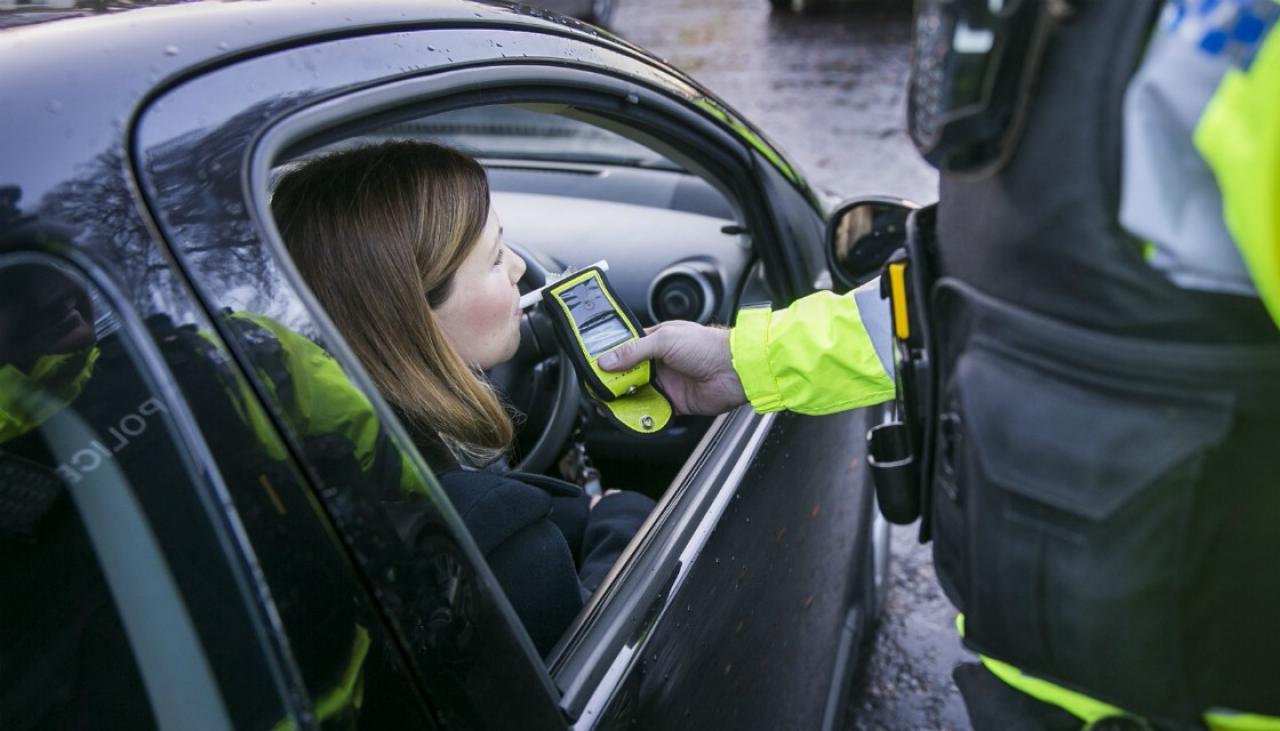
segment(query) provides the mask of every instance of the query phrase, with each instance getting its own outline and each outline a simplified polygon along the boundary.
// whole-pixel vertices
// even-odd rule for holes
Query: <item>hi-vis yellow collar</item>
[[[78,397],[91,376],[100,352],[97,346],[67,354],[46,355],[40,358],[28,374],[12,365],[0,366],[0,444],[16,439],[36,428]]]

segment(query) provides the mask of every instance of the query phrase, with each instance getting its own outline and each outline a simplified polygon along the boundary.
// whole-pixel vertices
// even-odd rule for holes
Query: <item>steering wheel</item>
[[[488,378],[512,406],[525,416],[523,423],[517,422],[514,470],[535,473],[543,473],[556,462],[577,421],[583,399],[577,375],[558,345],[550,319],[538,308],[521,315],[520,345],[512,359],[487,371]],[[548,283],[548,269],[523,247],[507,243],[508,247],[526,262],[526,270],[518,284],[522,294]]]

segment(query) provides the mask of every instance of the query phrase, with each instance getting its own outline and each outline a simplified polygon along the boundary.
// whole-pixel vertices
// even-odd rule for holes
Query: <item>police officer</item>
[[[1274,0],[1038,0],[927,0],[917,4],[909,114],[913,141],[941,172],[939,205],[915,213],[905,266],[912,270],[911,321],[924,327],[917,348],[898,347],[898,367],[922,375],[921,494],[941,585],[961,611],[957,627],[982,660],[955,673],[977,729],[1167,728],[1172,729],[1280,729],[1280,574],[1272,559],[1280,515],[1280,234],[1280,4]],[[780,311],[744,310],[730,331],[664,322],[601,365],[622,370],[647,357],[658,360],[656,376],[680,412],[711,414],[748,402],[755,408],[820,414],[893,398],[893,378],[874,353],[875,334],[856,295],[817,293]]]

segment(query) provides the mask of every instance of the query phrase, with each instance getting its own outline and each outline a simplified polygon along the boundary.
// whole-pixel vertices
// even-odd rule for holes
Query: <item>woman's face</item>
[[[482,369],[490,368],[511,358],[519,345],[519,329],[520,319],[518,282],[526,267],[524,261],[502,243],[502,229],[492,205],[484,229],[455,274],[449,295],[434,312],[449,341],[467,363]]]

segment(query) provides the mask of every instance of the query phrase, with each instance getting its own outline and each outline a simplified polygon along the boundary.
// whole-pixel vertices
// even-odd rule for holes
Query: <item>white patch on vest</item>
[[[981,54],[989,52],[994,44],[994,33],[989,30],[977,30],[970,28],[966,23],[960,22],[956,27],[953,37],[953,50],[959,53],[970,54]]]

